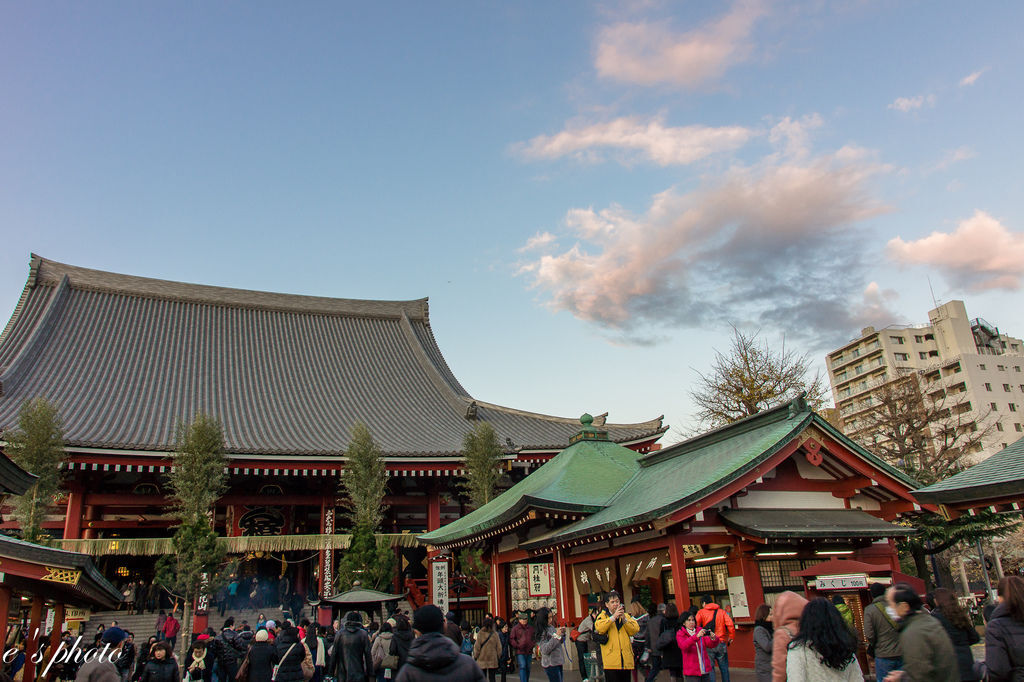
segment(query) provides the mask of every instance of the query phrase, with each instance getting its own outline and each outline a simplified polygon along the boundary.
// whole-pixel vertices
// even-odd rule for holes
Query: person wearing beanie
[[[428,604],[415,611],[412,624],[417,636],[410,648],[406,663],[400,670],[394,682],[486,682],[484,674],[472,657],[461,653],[455,643],[444,634],[446,624],[444,616],[437,606]]]
[[[461,651],[464,638],[460,627],[457,621],[454,611],[448,611],[445,615],[444,634],[451,639]]]
[[[249,661],[248,674],[248,680],[243,682],[270,682],[273,674],[273,668],[277,663],[279,658],[275,648],[269,637],[269,633],[265,628],[261,628],[255,633],[253,643],[248,649],[247,656]]]
[[[121,682],[122,676],[118,671],[113,661],[117,661],[127,637],[127,633],[118,627],[114,626],[105,629],[100,638],[100,645],[101,654],[82,664],[76,675],[76,682]]]
[[[351,611],[346,614],[343,627],[335,636],[332,656],[328,666],[329,674],[341,682],[366,682],[376,679],[372,657],[370,640],[367,633],[362,627],[362,618],[359,612]]]

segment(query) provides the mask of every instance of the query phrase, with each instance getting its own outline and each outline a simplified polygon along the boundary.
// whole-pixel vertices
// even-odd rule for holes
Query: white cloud
[[[680,34],[673,33],[665,27],[651,23],[617,23],[602,30],[598,36],[595,63],[599,76],[646,86],[666,83],[691,88],[695,88],[722,76],[729,67],[746,59],[751,51],[750,34],[757,19],[766,12],[758,0],[739,0],[724,16],[695,30]]]
[[[774,145],[783,149],[787,155],[800,157],[806,156],[810,151],[810,132],[823,126],[824,122],[819,114],[813,113],[796,120],[786,117],[773,126],[770,132],[770,142]]]
[[[534,286],[550,296],[549,306],[634,338],[644,336],[637,331],[658,326],[693,326],[709,320],[736,321],[745,316],[824,344],[843,338],[860,323],[870,301],[858,301],[865,266],[854,224],[888,210],[869,194],[869,179],[886,168],[872,162],[868,154],[846,151],[813,159],[734,169],[702,189],[683,194],[671,189],[654,196],[645,214],[635,216],[620,207],[575,209],[566,215],[566,228],[577,241],[569,249],[548,253],[527,264],[521,272],[529,276]]]
[[[936,97],[931,94],[927,95],[920,95],[912,97],[899,97],[887,106],[890,109],[894,109],[905,113],[922,108],[925,106],[933,107],[936,101]]]
[[[539,250],[549,246],[555,243],[556,237],[551,233],[546,231],[537,233],[528,239],[525,245],[518,250],[521,252]]]
[[[984,72],[987,69],[983,69],[974,72],[963,78],[959,82],[959,86],[964,87],[973,86]]]
[[[997,289],[1015,290],[1020,288],[1024,277],[1024,233],[1011,231],[999,221],[984,211],[977,210],[973,216],[960,222],[952,233],[936,231],[921,239],[906,241],[899,237],[890,240],[887,246],[890,257],[900,263],[932,267],[944,273],[953,283],[970,291]]]
[[[957,163],[977,157],[976,152],[972,147],[964,145],[955,149],[947,151],[936,165],[934,170],[944,170]]]
[[[554,135],[542,135],[516,147],[527,157],[539,159],[552,159],[567,156],[588,160],[600,160],[597,149],[617,149],[636,154],[662,166],[689,164],[714,154],[739,148],[758,132],[739,126],[711,127],[696,125],[681,127],[668,127],[659,119],[645,120],[634,117],[624,117],[608,122],[568,128]]]

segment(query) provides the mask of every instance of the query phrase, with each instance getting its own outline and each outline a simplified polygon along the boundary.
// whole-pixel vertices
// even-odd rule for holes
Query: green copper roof
[[[880,470],[913,489],[919,484],[856,444],[808,407],[801,398],[644,456],[609,442],[578,441],[490,504],[439,530],[419,537],[435,544],[465,538],[499,526],[531,507],[573,510],[589,515],[582,519],[521,544],[522,548],[541,547],[654,520],[699,501],[758,468],[812,424]],[[535,503],[546,499],[547,505]],[[552,506],[555,500],[563,506]]]
[[[605,507],[620,489],[624,480],[629,479],[639,468],[638,453],[608,440],[600,431],[595,431],[588,421],[583,421],[584,427],[580,432],[588,435],[578,439],[537,470],[484,506],[437,530],[418,536],[421,541],[432,544],[440,544],[467,537],[492,529],[517,518],[528,509],[536,509],[591,514]]]
[[[1015,495],[1024,496],[1024,439],[1021,439],[979,463],[964,471],[929,486],[914,491],[913,495],[921,502],[930,503],[952,504]]]

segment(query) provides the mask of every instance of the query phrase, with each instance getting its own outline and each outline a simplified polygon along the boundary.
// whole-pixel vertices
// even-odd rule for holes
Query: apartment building
[[[835,402],[845,433],[856,437],[865,426],[861,419],[876,399],[873,394],[879,386],[909,371],[918,371],[926,387],[934,385],[934,391],[957,396],[955,407],[964,423],[982,419],[994,426],[982,441],[978,459],[982,459],[1024,436],[1024,341],[1001,333],[996,326],[980,318],[968,318],[964,301],[954,300],[929,311],[929,324],[863,329],[860,336],[827,355],[826,364]]]

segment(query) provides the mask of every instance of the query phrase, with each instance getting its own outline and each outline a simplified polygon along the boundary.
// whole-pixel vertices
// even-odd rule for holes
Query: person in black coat
[[[255,633],[253,644],[248,649],[247,656],[249,661],[248,672],[248,680],[242,682],[271,682],[273,674],[273,668],[277,663],[279,659],[275,646],[269,640],[269,633],[264,627]]]
[[[153,646],[151,658],[145,664],[139,682],[179,682],[179,668],[173,657],[170,646],[165,642],[158,642]]]
[[[298,637],[298,629],[292,626],[285,626],[279,633],[275,642],[275,647],[279,662],[278,672],[275,682],[304,682],[304,676],[301,664],[305,657],[305,649]]]
[[[472,657],[461,653],[455,643],[444,634],[445,624],[444,616],[437,606],[428,604],[417,610],[413,617],[413,626],[418,635],[410,649],[407,663],[397,675],[394,682],[486,682],[484,674]]]
[[[951,590],[944,588],[937,588],[931,596],[932,610],[930,614],[940,622],[952,641],[956,655],[961,682],[973,682],[981,679],[980,670],[975,672],[973,654],[970,646],[980,641],[980,637],[967,615],[960,606],[955,595]]]
[[[201,640],[197,639],[187,653],[184,666],[183,682],[212,682],[212,674],[215,658],[212,652],[208,650],[207,645],[208,640]]]
[[[676,633],[681,625],[678,608],[674,602],[667,603],[665,614],[660,626],[660,633],[655,640],[654,647],[659,650],[661,657],[661,669],[668,671],[671,679],[676,682],[682,678],[682,654],[677,642]]]
[[[396,625],[393,631],[393,637],[389,653],[398,656],[398,667],[395,672],[395,675],[405,664],[408,657],[410,648],[414,640],[414,636],[410,622],[406,616],[402,615],[396,615]]]
[[[985,639],[985,662],[988,674],[988,679],[992,682],[1024,681],[1024,579],[1018,576],[1007,576],[999,581],[997,591],[999,602],[994,610],[986,628]]]
[[[368,634],[362,627],[362,616],[353,610],[346,615],[344,624],[335,637],[332,657],[328,669],[339,682],[365,682],[376,679],[371,652],[371,645]]]

